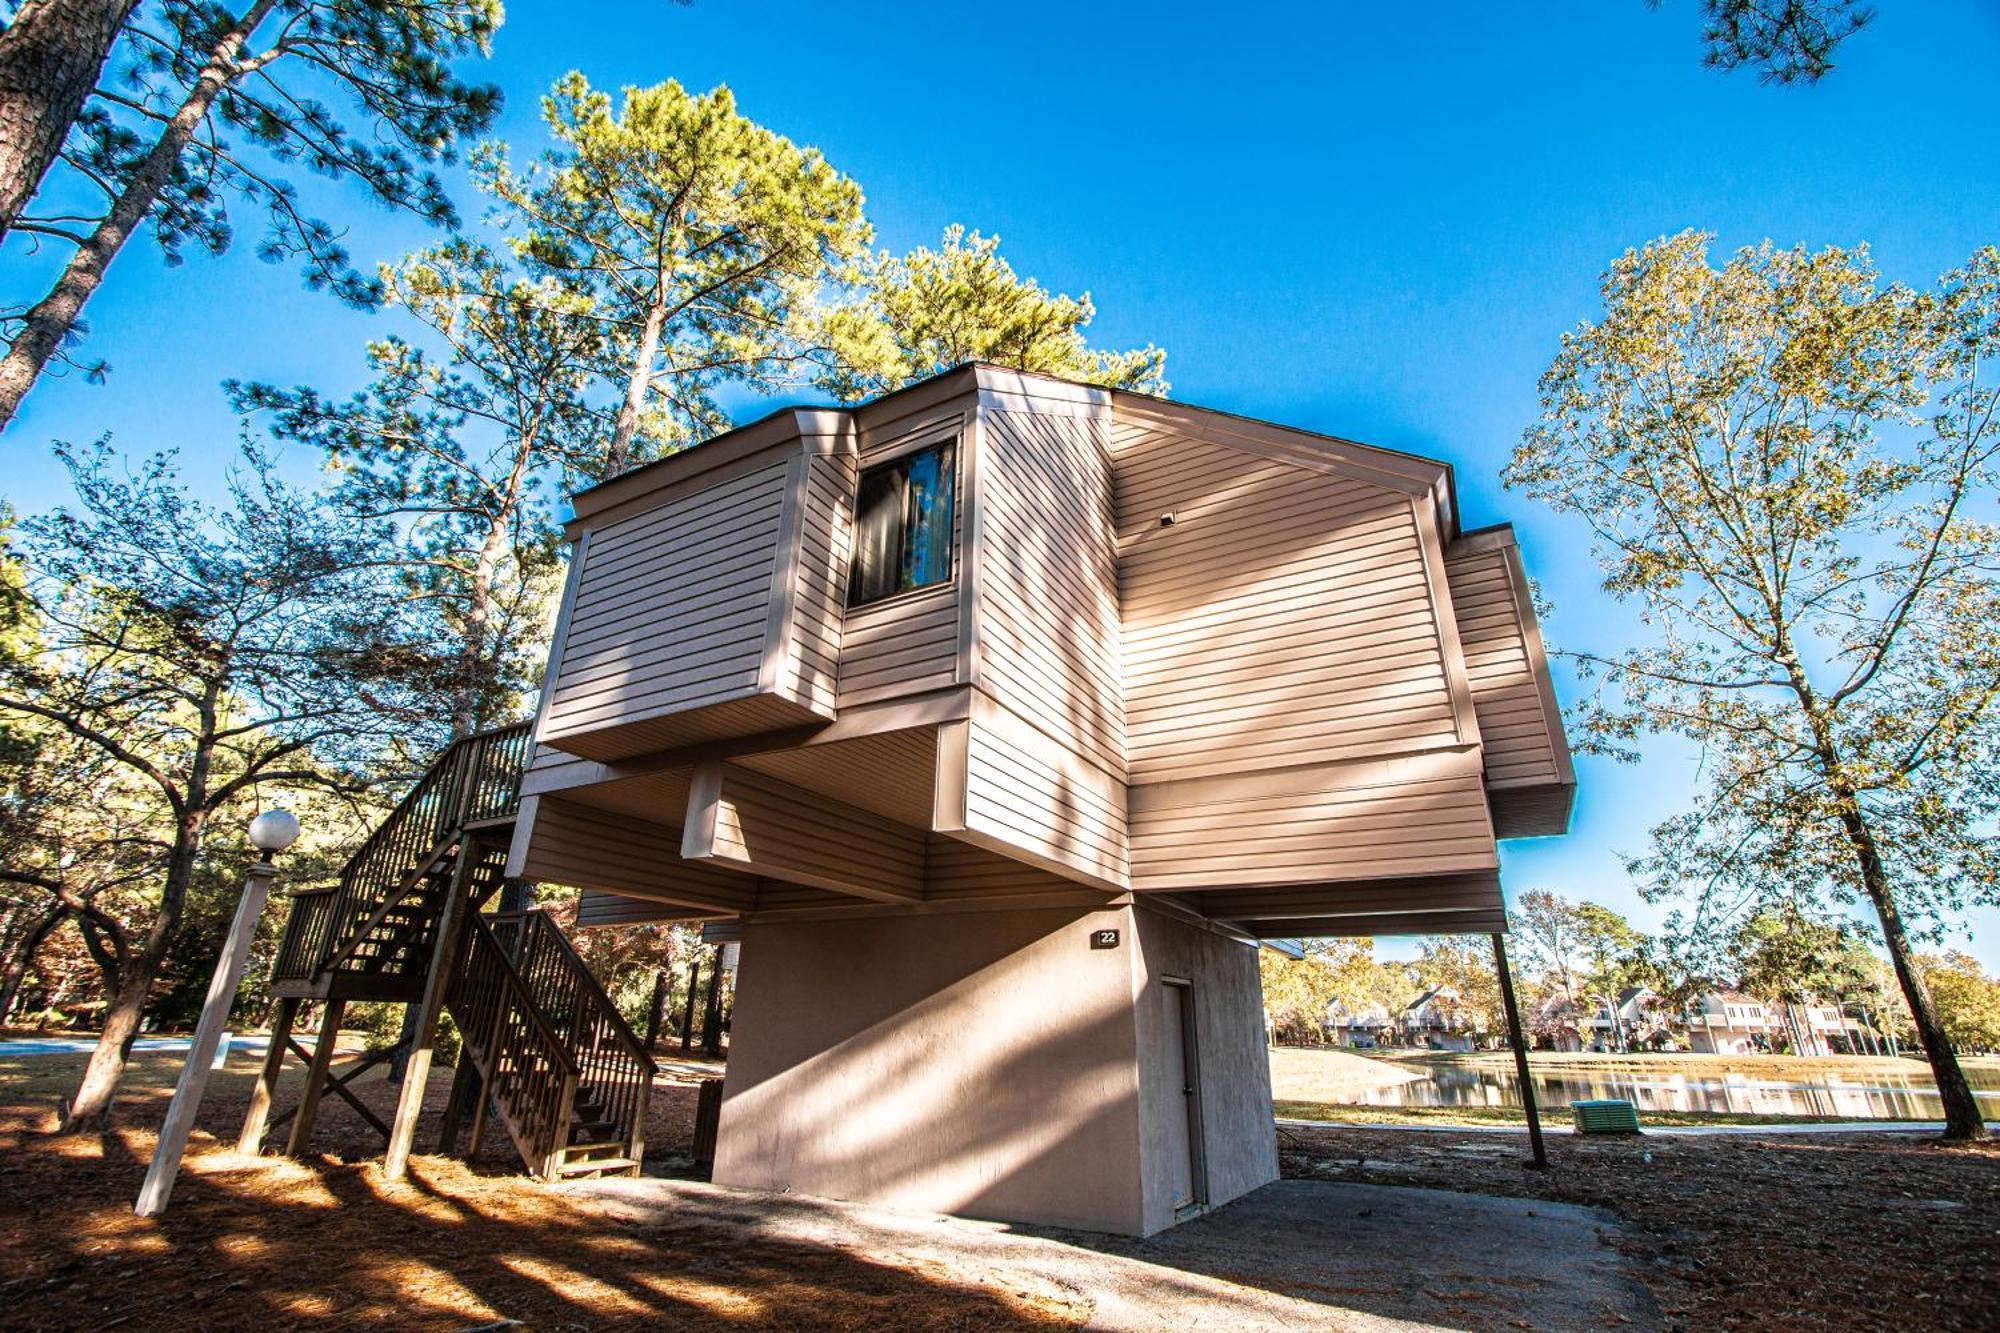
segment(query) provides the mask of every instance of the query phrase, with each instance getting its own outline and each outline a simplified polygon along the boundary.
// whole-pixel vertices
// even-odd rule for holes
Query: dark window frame
[[[958,537],[960,434],[933,437],[863,466],[857,478],[854,543],[848,574],[846,605],[849,610],[870,608],[953,584],[959,567]],[[903,584],[904,572],[911,563],[924,522],[912,509],[915,492],[909,481],[920,460],[936,454],[940,459],[935,475],[941,479],[945,532],[942,544],[943,572],[920,583]],[[891,478],[896,489],[894,519],[894,551],[889,579],[864,579],[864,563],[871,553],[884,549],[870,537],[869,497],[877,482]]]

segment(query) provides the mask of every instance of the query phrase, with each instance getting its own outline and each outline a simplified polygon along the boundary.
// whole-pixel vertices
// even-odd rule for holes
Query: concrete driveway
[[[1022,1228],[662,1179],[593,1181],[562,1187],[580,1202],[629,1223],[728,1227],[745,1235],[839,1248],[897,1266],[944,1266],[962,1279],[1081,1294],[1093,1307],[1089,1328],[1106,1330],[1455,1329],[1658,1327],[1658,1313],[1606,1240],[1616,1225],[1607,1214],[1574,1206],[1416,1189],[1313,1181],[1282,1181],[1149,1240]]]

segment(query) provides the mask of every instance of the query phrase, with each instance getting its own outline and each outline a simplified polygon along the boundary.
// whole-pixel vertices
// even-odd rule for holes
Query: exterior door
[[[1168,979],[1159,990],[1164,1014],[1162,1054],[1168,1085],[1178,1093],[1178,1106],[1168,1113],[1168,1153],[1172,1186],[1172,1204],[1176,1214],[1200,1206],[1206,1199],[1200,1111],[1199,1058],[1193,987],[1188,981]]]

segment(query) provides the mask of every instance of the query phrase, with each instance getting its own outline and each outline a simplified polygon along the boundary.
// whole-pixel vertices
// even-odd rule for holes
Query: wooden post
[[[295,997],[278,1000],[271,1028],[269,1044],[264,1061],[252,1090],[248,1110],[236,1149],[242,1153],[255,1154],[261,1151],[272,1101],[283,1067],[292,1028],[300,1003]]]
[[[1529,1066],[1527,1050],[1502,934],[1496,933],[1491,936],[1502,1000],[1515,1056],[1517,1078],[1530,1135],[1534,1169],[1547,1170],[1549,1165]]]
[[[437,1151],[443,1155],[449,1155],[456,1143],[465,1105],[478,1088],[478,1077],[474,1069],[470,1053],[462,1044],[454,1075],[453,1085],[439,1132]]]
[[[467,896],[466,883],[470,868],[480,853],[477,839],[465,836],[460,842],[444,904],[441,908],[432,962],[427,976],[384,1165],[384,1176],[393,1180],[404,1178],[422,1105],[438,1024],[463,932],[461,925]]]
[[[320,1024],[299,1105],[295,1112],[285,1152],[287,1156],[297,1157],[303,1155],[315,1125],[320,1101],[326,1086],[328,1073],[337,1043],[338,1030],[346,1005],[346,1000],[329,998],[324,1004]]]
[[[262,856],[246,872],[244,888],[215,968],[200,1018],[134,1210],[138,1216],[154,1216],[164,1211],[168,1203],[223,1032],[248,956],[255,930],[277,870]]]

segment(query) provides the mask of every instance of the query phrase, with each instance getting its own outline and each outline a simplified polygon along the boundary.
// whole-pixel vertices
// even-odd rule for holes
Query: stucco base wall
[[[991,1219],[1144,1235],[1175,1221],[1162,1164],[1163,1117],[1187,1114],[1177,1091],[1161,1088],[1152,1016],[1157,973],[1195,980],[1202,1061],[1204,1146],[1211,1202],[1226,1201],[1277,1176],[1255,951],[1189,925],[1123,907],[1023,910],[831,921],[745,923],[714,1177],[720,1183]],[[1118,930],[1116,948],[1092,948],[1092,932]]]
[[[1185,920],[1142,908],[1135,913],[1139,947],[1135,953],[1134,1004],[1140,1062],[1143,1186],[1142,1223],[1146,1235],[1175,1223],[1173,1199],[1174,1157],[1180,1145],[1168,1128],[1172,1117],[1186,1114],[1183,1091],[1173,1080],[1174,1065],[1163,1048],[1172,1038],[1165,1007],[1181,1002],[1168,983],[1187,982],[1194,1014],[1200,1154],[1199,1201],[1212,1206],[1225,1203],[1278,1178],[1279,1171],[1257,949]]]

